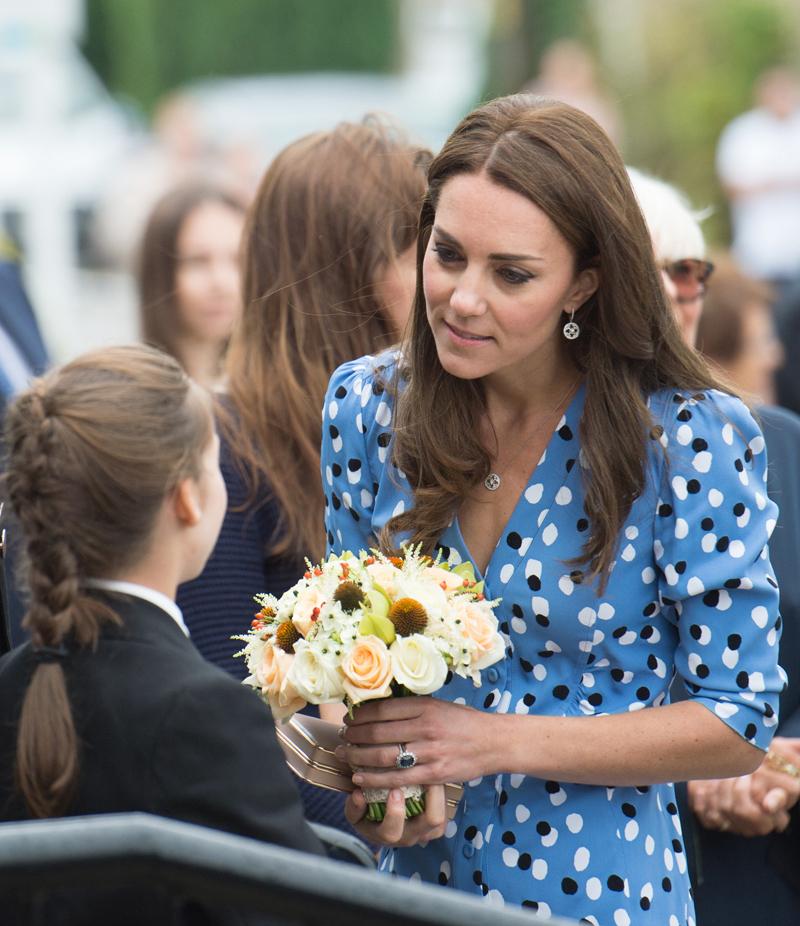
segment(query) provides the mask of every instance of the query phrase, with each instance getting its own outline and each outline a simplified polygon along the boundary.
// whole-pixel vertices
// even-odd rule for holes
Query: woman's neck
[[[181,362],[188,375],[197,383],[207,389],[213,390],[219,387],[223,381],[222,362],[222,350],[218,342],[212,342],[183,338],[176,343],[176,351]]]

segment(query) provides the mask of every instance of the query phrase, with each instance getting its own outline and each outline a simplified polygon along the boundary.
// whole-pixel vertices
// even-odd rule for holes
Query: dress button
[[[468,859],[473,857],[475,850],[473,845],[468,843],[463,846],[463,853],[464,857]]]
[[[499,673],[496,668],[492,667],[487,670],[487,678],[489,682],[493,684],[497,682],[499,677]]]

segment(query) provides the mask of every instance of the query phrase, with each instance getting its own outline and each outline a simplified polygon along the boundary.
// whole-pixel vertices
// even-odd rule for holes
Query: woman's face
[[[770,310],[766,304],[754,303],[748,306],[742,317],[741,349],[736,359],[727,365],[727,373],[735,385],[744,395],[755,397],[762,403],[772,404],[775,400],[775,388],[774,375],[783,362],[783,349],[776,336]]]
[[[219,463],[220,442],[216,432],[212,432],[211,436],[202,454],[198,476],[192,480],[199,518],[193,528],[191,538],[191,549],[188,555],[187,574],[181,579],[185,581],[193,578],[201,573],[216,544],[227,507],[227,492]]]
[[[376,280],[376,296],[387,322],[399,339],[405,327],[411,310],[416,288],[416,241],[386,265]]]
[[[200,204],[187,215],[180,229],[176,243],[177,257],[175,277],[175,290],[181,331],[184,337],[201,342],[224,342],[229,336],[240,312],[240,301],[238,251],[244,218],[241,212],[217,201],[208,201]]]
[[[465,379],[499,376],[523,382],[543,364],[553,364],[562,351],[564,314],[578,308],[596,289],[598,276],[592,269],[575,274],[572,249],[547,215],[525,197],[492,181],[484,174],[458,175],[447,181],[441,191],[434,225],[422,268],[428,319],[443,368],[453,375]]]

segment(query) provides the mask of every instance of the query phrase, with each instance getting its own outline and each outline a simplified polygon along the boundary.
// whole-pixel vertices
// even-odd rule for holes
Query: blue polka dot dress
[[[766,494],[764,440],[742,402],[720,392],[690,395],[660,392],[649,399],[655,427],[643,494],[634,503],[622,533],[616,561],[603,597],[566,562],[578,554],[589,528],[584,509],[579,427],[586,389],[583,385],[560,421],[498,543],[484,575],[488,598],[503,597],[497,614],[507,641],[507,659],[483,672],[481,687],[455,677],[438,696],[490,712],[576,716],[631,712],[665,704],[675,670],[685,678],[691,696],[746,739],[765,750],[776,726],[778,694],[786,680],[776,662],[780,627],[777,590],[766,547],[778,511]],[[512,773],[469,781],[459,808],[444,837],[426,846],[384,852],[382,869],[485,896],[488,901],[522,905],[540,916],[563,915],[594,926],[685,926],[695,923],[680,824],[672,784],[636,787],[601,787],[543,780]],[[322,457],[328,539],[331,550],[367,548],[388,519],[414,503],[406,478],[391,465],[391,400],[375,371],[394,363],[391,355],[348,362],[334,373],[325,402]],[[453,562],[470,558],[455,519],[439,542]]]

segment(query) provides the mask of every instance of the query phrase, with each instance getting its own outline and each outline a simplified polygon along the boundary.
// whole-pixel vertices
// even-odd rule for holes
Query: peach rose
[[[463,602],[460,611],[462,634],[476,646],[472,658],[472,668],[479,670],[488,667],[503,657],[505,650],[505,643],[497,628],[497,619],[492,615],[488,614],[473,602],[468,600]]]
[[[430,566],[426,573],[429,577],[435,580],[440,586],[444,583],[444,587],[448,590],[453,590],[463,588],[464,582],[464,577],[451,571],[435,566]]]
[[[300,591],[297,597],[293,611],[292,621],[299,632],[305,639],[315,623],[315,609],[318,614],[327,603],[326,597],[315,586],[307,586]]]
[[[292,655],[272,645],[265,645],[263,649],[261,659],[255,667],[254,676],[257,683],[268,700],[274,717],[280,721],[288,719],[292,714],[306,706],[306,700],[300,696],[288,676],[294,659]]]
[[[344,690],[353,703],[389,696],[392,677],[392,664],[387,645],[376,636],[368,635],[357,639],[340,666],[345,677]]]

